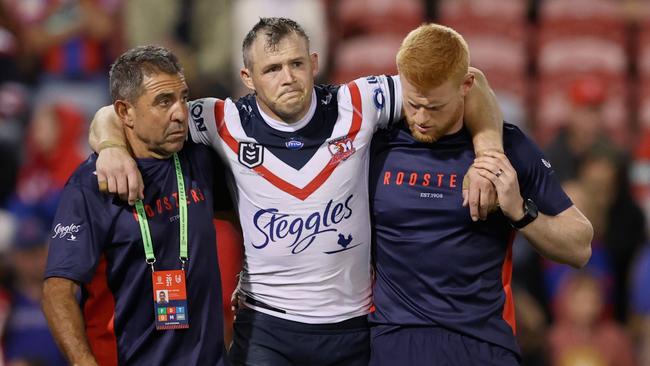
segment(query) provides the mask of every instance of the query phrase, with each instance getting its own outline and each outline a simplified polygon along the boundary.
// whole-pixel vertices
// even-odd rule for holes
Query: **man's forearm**
[[[520,231],[535,248],[540,254],[549,259],[561,263],[568,264],[576,268],[583,267],[588,261],[591,255],[591,241],[593,237],[593,229],[590,223],[576,207],[573,206],[556,216],[552,216],[544,215],[540,213],[537,219]]]
[[[95,114],[90,127],[89,142],[92,149],[97,153],[100,149],[102,143],[110,142],[120,144],[126,146],[126,139],[124,134],[122,125],[112,105],[103,107]]]
[[[492,150],[503,151],[502,129],[503,127],[503,116],[496,97],[491,89],[485,76],[480,70],[470,67],[470,71],[475,77],[474,85],[465,98],[465,109],[464,114],[465,124],[472,134],[473,137],[474,149],[478,156],[483,151]]]
[[[52,277],[47,279],[44,284],[43,291],[42,308],[49,325],[51,331],[58,345],[72,365],[98,365],[93,355],[85,334],[83,317],[79,305],[76,300],[75,296],[78,286],[72,281],[61,278]]]

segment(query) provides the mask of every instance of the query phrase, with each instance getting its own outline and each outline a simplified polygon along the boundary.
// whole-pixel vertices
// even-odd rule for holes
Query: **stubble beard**
[[[297,122],[300,118],[302,113],[307,110],[309,106],[305,105],[307,99],[305,94],[301,94],[298,98],[298,100],[289,104],[277,103],[277,107],[276,115],[282,119],[286,123],[290,123]]]
[[[423,143],[433,143],[438,140],[437,139],[438,136],[435,137],[421,133],[415,129],[415,125],[413,124],[414,125],[409,125],[409,128],[411,132],[412,137],[417,141]]]
[[[429,127],[433,129],[432,133],[428,134],[423,134],[418,131],[415,126],[417,124],[411,122],[407,120],[408,125],[411,132],[411,134],[416,141],[424,143],[434,143],[444,136],[451,133],[449,132],[455,127],[457,122],[462,118],[464,111],[464,104],[461,104],[456,111],[451,119],[447,121],[445,125],[441,128]]]

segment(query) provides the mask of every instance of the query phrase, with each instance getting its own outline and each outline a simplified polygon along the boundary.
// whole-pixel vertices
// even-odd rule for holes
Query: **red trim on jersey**
[[[502,268],[502,281],[505,294],[505,301],[502,316],[508,325],[512,328],[513,334],[517,334],[516,333],[515,309],[511,285],[512,281],[512,246],[515,238],[516,232],[513,230],[509,239],[505,259]]]
[[[100,365],[117,365],[118,361],[117,352],[117,345],[114,326],[115,302],[112,293],[108,287],[107,277],[106,273],[107,265],[106,258],[102,255],[94,276],[90,283],[85,286],[88,296],[83,309],[83,313],[85,322],[86,334],[93,354]]]
[[[225,125],[224,115],[225,103],[223,100],[217,99],[217,100],[214,106],[215,126],[218,132],[219,131],[221,130],[221,125]]]
[[[339,164],[340,160],[333,156],[320,173],[303,188],[299,188],[277,176],[265,167],[263,165],[255,167],[253,170],[272,184],[283,191],[301,200],[305,200],[325,182]],[[361,95],[358,86],[353,81],[348,84],[352,100],[353,112],[352,122],[347,135],[349,139],[353,141],[360,130],[363,119],[362,116],[362,110]],[[238,143],[229,132],[226,124],[223,118],[223,106],[219,107],[215,106],[215,116],[219,135],[235,154],[239,154],[239,148]]]

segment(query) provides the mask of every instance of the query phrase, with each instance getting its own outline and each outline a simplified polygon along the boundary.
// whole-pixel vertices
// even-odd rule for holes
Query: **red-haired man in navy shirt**
[[[372,346],[371,365],[517,365],[520,357],[515,338],[514,308],[510,284],[512,271],[511,246],[514,235],[519,230],[544,257],[576,267],[584,266],[590,257],[591,224],[563,192],[550,165],[535,144],[513,125],[504,123],[503,134],[505,154],[497,151],[484,151],[476,158],[471,137],[463,123],[464,96],[472,87],[475,78],[468,72],[469,52],[464,39],[450,28],[428,23],[411,32],[401,45],[397,58],[403,96],[404,121],[375,135],[371,156],[370,183],[376,279],[373,289],[373,299],[376,311],[370,315]],[[500,209],[488,216],[487,221],[472,221],[468,209],[462,206],[462,176],[472,164],[479,174],[491,181],[496,188]]]

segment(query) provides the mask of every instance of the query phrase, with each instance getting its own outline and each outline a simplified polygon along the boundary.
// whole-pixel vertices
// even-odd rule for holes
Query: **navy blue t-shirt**
[[[86,324],[86,332],[94,354],[102,361],[124,365],[226,365],[223,336],[222,299],[213,220],[213,202],[222,192],[214,192],[213,153],[206,147],[187,142],[179,154],[183,172],[188,204],[188,246],[189,260],[186,265],[189,329],[159,331],[155,329],[151,268],[145,263],[145,256],[135,208],[114,197],[99,193],[95,171],[96,155],[91,155],[75,172],[66,184],[54,222],[45,277],[63,277],[82,284],[81,306]],[[143,176],[145,187],[144,204],[152,237],[157,270],[180,270],[179,251],[179,211],[177,203],[177,182],[173,159],[164,160],[152,159],[138,159],[137,164]]]
[[[420,143],[414,139],[405,123],[400,123],[390,130],[378,132],[373,139],[370,174],[370,194],[373,225],[373,253],[376,269],[376,282],[372,291],[376,310],[369,318],[372,323],[392,325],[439,326],[498,345],[519,353],[514,334],[514,308],[510,286],[511,272],[511,248],[514,231],[501,211],[489,215],[488,221],[472,222],[468,208],[462,206],[462,179],[475,157],[470,134],[465,129],[442,138],[434,144]],[[504,145],[505,151],[517,173],[522,197],[534,199],[543,214],[556,215],[573,204],[563,191],[550,166],[538,148],[514,125],[504,123]]]

